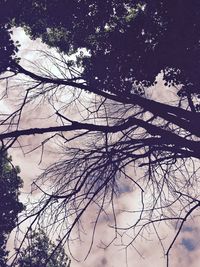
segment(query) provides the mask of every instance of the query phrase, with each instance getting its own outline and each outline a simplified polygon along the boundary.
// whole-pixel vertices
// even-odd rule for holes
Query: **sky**
[[[71,267],[117,267],[121,266],[138,267],[166,267],[166,257],[164,257],[162,249],[153,231],[145,234],[145,238],[141,238],[126,250],[120,244],[120,238],[116,239],[108,248],[104,249],[100,248],[102,245],[102,241],[108,243],[114,236],[113,229],[109,226],[110,222],[102,218],[97,228],[93,246],[89,255],[85,261],[84,259],[91,240],[92,229],[93,223],[87,218],[92,218],[96,211],[93,206],[83,218],[84,231],[81,241],[72,242],[71,248],[73,255],[77,260],[72,259]],[[42,137],[26,137],[23,141],[24,149],[14,148],[10,151],[13,157],[14,163],[20,166],[21,170],[21,176],[24,181],[24,186],[22,190],[21,198],[25,203],[31,195],[27,194],[31,191],[31,183],[42,171],[42,169],[55,160],[55,153],[50,152],[54,145],[47,146],[47,151],[43,158],[46,159],[40,164],[41,154],[39,150],[24,154],[26,152],[30,150],[42,141]],[[200,263],[200,241],[199,220],[198,215],[195,219],[188,222],[179,236],[174,247],[171,252],[170,263],[170,267],[176,267],[180,266],[185,267],[199,267]],[[30,61],[34,62],[38,60],[36,54],[33,50],[46,49],[46,46],[42,44],[39,40],[31,41],[20,28],[14,31],[14,38],[20,41],[21,45],[20,52],[20,57],[24,59],[22,63],[28,66]],[[133,190],[125,191],[119,197],[117,201],[117,209],[118,207],[117,220],[123,225],[128,225],[133,219],[133,213],[123,213],[119,210],[125,209],[130,210],[137,209],[139,197],[138,193]],[[53,111],[50,108],[43,105],[42,108],[35,109],[33,115],[25,116],[22,121],[22,127],[27,128],[32,126],[36,123],[38,118],[42,118],[43,126],[48,126],[52,121],[50,117]],[[162,102],[168,102],[176,96],[177,89],[173,88],[166,90],[160,80],[156,88],[149,89],[149,97]],[[175,233],[172,225],[160,224],[157,228],[165,244],[169,244]],[[13,102],[4,102],[4,105],[1,105],[1,111],[10,110]],[[130,238],[125,236],[124,240],[125,242]],[[11,237],[10,243],[13,241]],[[43,118],[50,118],[47,120]]]

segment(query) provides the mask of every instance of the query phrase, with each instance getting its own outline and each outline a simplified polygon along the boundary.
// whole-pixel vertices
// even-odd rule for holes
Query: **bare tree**
[[[45,223],[51,231],[62,231],[62,237],[58,245],[66,242],[70,243],[70,238],[73,232],[81,228],[81,218],[92,205],[98,210],[93,227],[93,236],[88,251],[90,252],[98,222],[103,214],[111,218],[116,238],[120,237],[125,248],[131,246],[136,239],[144,234],[146,228],[153,227],[167,258],[167,267],[169,263],[169,254],[183,226],[193,213],[200,206],[199,189],[199,173],[200,145],[199,141],[200,133],[199,128],[200,114],[192,109],[187,97],[183,97],[167,104],[152,99],[139,93],[144,89],[133,84],[133,92],[113,93],[97,89],[88,84],[82,77],[82,70],[73,64],[73,60],[62,54],[48,52],[43,52],[43,65],[34,65],[29,69],[17,63],[13,63],[9,71],[1,76],[3,92],[2,99],[8,99],[12,94],[19,99],[18,107],[9,114],[1,114],[1,130],[0,137],[2,144],[2,150],[6,150],[16,144],[20,145],[23,137],[40,135],[44,134],[44,138],[36,149],[40,147],[42,155],[46,143],[55,140],[60,148],[60,159],[48,168],[44,172],[34,183],[35,187],[43,192],[42,197],[21,222],[32,217],[31,228],[38,223]],[[141,205],[137,211],[133,211],[139,214],[138,219],[127,227],[119,225],[117,219],[115,201],[121,193],[124,184],[128,184],[129,190],[139,191]],[[35,126],[31,128],[24,128],[23,121],[26,116],[32,116],[35,107],[45,105],[51,107],[51,125],[46,127],[40,127],[37,121]],[[176,234],[168,247],[164,247],[156,227],[158,223],[167,221],[176,225]],[[131,236],[130,242],[123,243],[123,234],[128,233],[133,229],[135,234]],[[192,106],[195,106],[196,96],[192,100]],[[141,169],[139,175],[132,174]],[[109,206],[113,212],[107,212]]]

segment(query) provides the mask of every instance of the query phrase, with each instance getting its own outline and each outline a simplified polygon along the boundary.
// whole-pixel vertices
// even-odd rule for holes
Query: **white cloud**
[[[72,267],[113,267],[126,266],[127,262],[129,267],[166,267],[166,260],[159,242],[151,232],[146,232],[145,239],[139,238],[138,241],[128,248],[127,253],[120,245],[121,241],[120,237],[111,245],[105,250],[99,248],[101,241],[108,243],[112,240],[115,232],[108,225],[109,223],[102,218],[97,228],[93,247],[90,254],[86,260],[82,261],[86,254],[91,240],[92,228],[91,220],[96,210],[91,208],[83,220],[85,232],[82,236],[84,240],[75,242],[72,248],[74,254],[81,262],[72,261]],[[198,219],[191,225],[192,231],[186,231],[181,234],[171,252],[171,267],[199,267],[200,257],[200,245],[198,241],[200,237],[200,232],[198,226]],[[22,171],[21,175],[25,182],[25,186],[23,191],[28,192],[33,179],[40,173],[40,169],[55,158],[55,154],[51,154],[47,151],[44,165],[38,165],[41,155],[38,150],[24,157],[21,149],[12,149],[11,153],[14,159],[14,163],[19,165]],[[19,39],[22,45],[19,55],[24,59],[23,64],[36,59],[35,54],[29,51],[40,49],[45,46],[39,40],[33,41],[29,39],[21,29],[14,29],[14,39]],[[39,117],[49,117],[52,111],[49,107],[42,106],[42,108],[34,109],[31,115],[27,109],[22,118],[21,128],[34,127],[38,124]],[[118,209],[125,209],[130,210],[137,209],[140,195],[132,192],[128,192],[121,195],[118,201]],[[158,99],[164,102],[168,101],[176,95],[176,90],[167,88],[167,95],[164,86],[161,91],[158,84],[155,89],[148,92],[154,100]],[[120,225],[127,226],[137,220],[138,216],[132,213],[125,213],[117,212],[117,219]],[[165,238],[164,243],[168,245],[174,234],[173,228],[166,225],[157,226],[162,237]],[[29,150],[41,142],[44,137],[26,137],[23,142],[23,145],[29,145],[29,147],[24,147],[25,151]],[[193,242],[195,249],[190,252],[183,244],[184,238]],[[52,122],[52,118],[40,120],[43,127],[48,125]],[[4,103],[1,107],[1,111],[8,111],[9,106]],[[123,240],[127,242],[129,237],[124,236]],[[134,235],[134,230],[129,230],[129,234],[131,231]],[[141,253],[142,257],[138,254],[137,250]],[[26,195],[21,196],[26,200]]]

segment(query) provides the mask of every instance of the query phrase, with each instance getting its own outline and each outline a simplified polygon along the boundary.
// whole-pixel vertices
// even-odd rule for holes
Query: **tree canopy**
[[[98,205],[99,211],[96,220],[95,226],[107,203],[112,204],[114,219],[115,215],[114,200],[122,190],[124,182],[128,180],[132,189],[141,191],[140,219],[130,227],[121,227],[128,232],[132,228],[139,229],[132,241],[137,237],[146,226],[155,222],[176,220],[179,234],[186,220],[199,205],[199,169],[200,149],[199,112],[200,42],[199,38],[200,24],[200,2],[196,0],[190,1],[183,0],[171,1],[164,0],[138,1],[101,1],[97,0],[61,1],[54,0],[48,1],[19,1],[3,0],[0,4],[0,12],[4,13],[2,26],[6,44],[1,43],[1,50],[5,55],[6,61],[1,60],[2,82],[5,90],[1,93],[4,100],[14,85],[20,96],[17,109],[6,116],[2,113],[0,138],[2,142],[2,149],[5,150],[17,143],[23,136],[47,134],[41,144],[42,154],[46,143],[54,138],[62,143],[62,156],[59,161],[47,168],[39,181],[53,180],[53,184],[44,195],[35,216],[38,220],[45,211],[50,207],[57,212],[50,212],[49,219],[56,223],[59,214],[59,220],[66,221],[66,216],[74,219],[68,221],[68,227],[61,241],[68,240],[71,233],[78,224],[81,217],[91,205]],[[33,64],[31,69],[17,58],[17,47],[11,39],[8,30],[15,26],[21,26],[32,39],[39,38],[49,46],[49,50],[43,52],[43,65]],[[37,103],[42,107],[41,102],[53,108],[54,123],[47,127],[35,124],[33,128],[23,127],[23,117],[32,115],[26,111]],[[160,86],[158,92],[165,90],[166,100],[169,93],[169,86],[173,87],[174,95],[168,102],[154,97],[149,90],[155,91],[156,86]],[[142,179],[130,174],[130,170],[142,168]],[[177,234],[165,252],[167,256],[176,240]],[[120,229],[115,218],[113,225],[119,235]],[[17,78],[20,78],[20,88],[18,88]],[[145,199],[146,194],[151,196],[150,200]]]
[[[18,220],[18,214],[24,209],[23,204],[19,200],[19,190],[22,185],[22,179],[18,176],[19,172],[19,168],[13,166],[11,162],[11,158],[10,158],[4,154],[0,158],[0,196],[1,200],[0,205],[0,264],[2,267],[6,266],[7,255],[8,253],[6,249],[6,245],[8,237],[11,232],[15,227]]]
[[[156,80],[156,76],[162,71],[163,77],[167,84],[185,85],[187,92],[191,93],[198,92],[199,80],[199,40],[198,36],[199,32],[199,2],[196,0],[190,2],[182,0],[175,3],[166,0],[162,1],[155,0],[151,1],[103,1],[63,1],[61,2],[56,0],[48,1],[18,1],[18,4],[10,0],[8,1],[1,1],[1,11],[3,15],[3,20],[9,19],[16,25],[24,26],[29,34],[34,38],[40,37],[45,43],[58,48],[66,53],[73,53],[82,47],[89,51],[90,56],[81,58],[85,69],[83,77],[91,85],[101,90],[107,90],[113,92],[129,92],[136,87],[134,83],[142,85],[147,87],[154,84]]]
[[[41,231],[41,228],[38,232],[32,231],[28,234],[27,241],[28,239],[28,243],[27,247],[25,247],[20,251],[20,255],[15,265],[15,267],[39,267],[37,266],[44,267],[70,267],[70,261],[63,248],[61,248],[57,249],[55,253],[51,256],[52,251],[55,249],[56,245],[52,242],[49,239],[42,229]]]

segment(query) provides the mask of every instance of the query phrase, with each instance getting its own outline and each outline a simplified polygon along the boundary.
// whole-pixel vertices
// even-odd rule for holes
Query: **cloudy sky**
[[[73,243],[71,248],[74,256],[78,261],[72,260],[71,267],[113,267],[126,266],[127,263],[129,267],[153,267],[157,266],[162,267],[166,266],[166,259],[164,256],[163,251],[158,240],[153,232],[146,233],[145,238],[140,238],[131,246],[126,250],[120,244],[120,238],[116,239],[108,248],[102,250],[102,242],[109,243],[114,236],[114,231],[109,226],[109,222],[102,219],[99,224],[96,233],[92,250],[86,260],[84,259],[91,240],[91,232],[93,228],[93,224],[88,218],[83,218],[83,222],[85,231],[82,237],[81,242],[77,241]],[[184,228],[171,252],[170,263],[170,267],[176,267],[180,266],[185,267],[199,267],[200,261],[200,242],[199,219],[197,216],[194,220],[190,220]],[[13,155],[14,163],[20,166],[21,170],[21,176],[24,181],[24,187],[22,190],[22,199],[26,202],[27,194],[30,190],[30,186],[33,180],[42,170],[46,166],[55,159],[55,153],[50,153],[48,149],[44,156],[45,160],[39,165],[41,155],[39,150],[24,155],[23,151],[18,148],[14,148],[10,153]],[[31,41],[20,28],[14,31],[14,38],[19,40],[21,44],[20,57],[24,59],[23,63],[29,65],[28,61],[33,61],[37,60],[36,53],[32,50],[47,49],[39,40]],[[137,192],[128,191],[121,194],[117,202],[118,210],[130,210],[137,209],[138,201],[139,197]],[[157,89],[149,92],[154,99],[158,99],[162,101],[167,101],[176,95],[176,90],[172,88],[166,92],[166,90],[160,90],[164,86],[160,82]],[[160,224],[157,228],[164,242],[167,246],[173,238],[175,233],[172,225]],[[126,213],[118,212],[117,219],[122,225],[128,225],[135,215],[132,213]],[[52,110],[42,105],[42,111],[39,107],[34,113],[39,115],[40,119],[43,118],[43,125],[48,125],[44,117],[50,117]],[[28,137],[23,141],[26,145],[24,149],[27,152],[41,141],[40,137]],[[23,118],[23,127],[31,127],[36,118],[34,114],[32,118],[29,116]],[[11,108],[12,103],[7,104],[1,105],[1,110],[5,110]],[[87,216],[93,216],[96,210],[92,209],[88,211]]]

